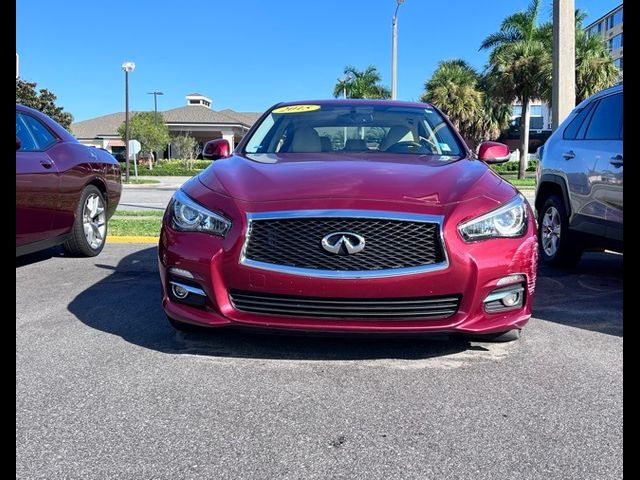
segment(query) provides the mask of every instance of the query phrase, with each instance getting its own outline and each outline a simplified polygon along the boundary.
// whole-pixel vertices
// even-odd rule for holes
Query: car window
[[[31,133],[26,126],[20,114],[16,113],[16,137],[20,139],[21,143],[20,151],[31,151],[38,150],[34,139]]]
[[[586,131],[585,139],[602,140],[617,140],[622,138],[622,94],[617,94],[603,98],[596,107],[595,111]]]
[[[461,156],[465,153],[455,133],[436,110],[431,108],[390,105],[342,104],[338,103],[319,105],[287,105],[274,108],[255,129],[244,148],[244,153],[316,153],[331,152],[336,159],[342,155],[387,153],[413,155],[420,158],[426,155],[449,157]]]
[[[563,139],[571,139],[582,138],[578,135],[578,131],[583,123],[586,117],[588,116],[596,102],[591,102],[581,109],[574,118],[565,129],[563,133]]]
[[[35,118],[29,115],[21,115],[30,132],[31,132],[35,140],[39,150],[44,150],[57,141],[56,137],[50,132],[48,128]]]

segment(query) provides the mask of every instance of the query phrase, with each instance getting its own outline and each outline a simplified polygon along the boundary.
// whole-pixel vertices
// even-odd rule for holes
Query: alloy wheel
[[[86,199],[83,210],[83,225],[85,237],[88,245],[93,249],[98,249],[104,241],[106,230],[106,216],[104,202],[101,196],[95,193],[91,193]]]
[[[554,206],[550,206],[545,212],[542,223],[541,230],[541,238],[543,250],[547,256],[552,257],[557,253],[560,244],[561,228],[561,224],[560,213]]]

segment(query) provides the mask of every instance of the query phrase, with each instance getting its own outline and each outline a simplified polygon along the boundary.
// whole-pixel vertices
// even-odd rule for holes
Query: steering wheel
[[[425,146],[420,143],[413,141],[402,141],[394,144],[385,150],[386,152],[395,153],[418,153],[418,150],[425,149]],[[431,153],[429,152],[419,152],[422,153]]]

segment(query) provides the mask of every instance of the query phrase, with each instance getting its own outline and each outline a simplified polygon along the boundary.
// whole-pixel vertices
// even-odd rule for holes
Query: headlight
[[[527,213],[525,199],[520,195],[517,196],[506,204],[490,212],[460,224],[458,228],[461,235],[465,241],[471,241],[491,238],[510,237],[517,237],[521,236],[526,232],[527,220]]]
[[[210,211],[187,196],[182,190],[177,190],[171,201],[170,210],[173,228],[180,231],[203,232],[224,237],[231,227],[231,221],[225,218],[220,215]]]

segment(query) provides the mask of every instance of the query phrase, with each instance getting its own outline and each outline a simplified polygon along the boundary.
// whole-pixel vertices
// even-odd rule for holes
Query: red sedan
[[[159,257],[164,309],[173,327],[189,330],[195,326],[222,327],[235,326],[315,332],[417,333],[439,332],[481,334],[500,339],[515,339],[530,317],[537,267],[537,243],[533,209],[514,187],[489,169],[486,163],[506,161],[510,152],[505,145],[487,141],[481,145],[476,158],[444,115],[432,105],[392,101],[332,100],[278,104],[265,113],[228,158],[219,160],[178,189],[165,212],[160,240]]]
[[[107,221],[116,210],[122,190],[120,166],[108,152],[80,144],[71,134],[49,117],[34,109],[16,104],[16,256],[25,254],[62,244],[68,254],[79,256],[94,256],[102,252],[107,232]]]

